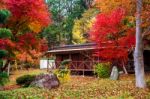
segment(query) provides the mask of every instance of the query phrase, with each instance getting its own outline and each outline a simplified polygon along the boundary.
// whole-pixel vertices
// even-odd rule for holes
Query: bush
[[[98,77],[103,78],[108,78],[110,75],[110,63],[97,63],[99,64],[95,65],[95,73]]]
[[[5,72],[1,72],[0,75],[0,86],[2,86],[6,84],[9,80],[9,77],[7,73]]]
[[[0,38],[9,38],[13,35],[12,34],[10,30],[11,29],[1,28],[0,29]]]
[[[11,14],[10,11],[3,9],[1,10],[0,11],[0,23],[5,23],[8,18]]]
[[[72,61],[69,59],[65,59],[67,60],[63,60],[61,63],[61,65],[66,65],[70,63]]]
[[[22,85],[24,87],[28,87],[33,80],[34,80],[36,76],[34,75],[24,75],[20,77],[19,76],[16,80],[16,82],[18,85]]]
[[[6,56],[7,56],[8,52],[9,51],[4,50],[0,50],[0,58],[2,58]]]
[[[70,80],[70,71],[66,68],[64,69],[59,69],[54,71],[54,73],[58,78],[61,83],[62,83],[66,82]]]
[[[150,89],[150,80],[146,81],[146,84],[149,89]]]

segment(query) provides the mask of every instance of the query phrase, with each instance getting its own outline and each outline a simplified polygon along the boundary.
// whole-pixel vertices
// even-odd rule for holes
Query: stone
[[[110,77],[111,80],[117,80],[119,78],[119,74],[117,66],[113,66],[112,71]]]
[[[50,89],[59,87],[60,83],[56,75],[52,73],[48,74],[41,74],[35,77],[35,80],[33,82],[32,81],[30,85],[33,86],[41,88],[45,88]]]

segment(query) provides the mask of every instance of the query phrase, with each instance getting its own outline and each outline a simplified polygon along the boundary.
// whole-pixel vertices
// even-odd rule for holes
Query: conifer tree
[[[7,10],[3,9],[1,10],[0,11],[0,86],[3,86],[8,80],[8,76],[6,72],[4,71],[5,63],[4,65],[4,60],[6,60],[8,55],[8,52],[5,48],[6,41],[7,43],[10,38],[11,38],[12,34],[10,30],[10,29],[5,28],[4,25],[8,18],[9,18],[10,14],[11,13]]]

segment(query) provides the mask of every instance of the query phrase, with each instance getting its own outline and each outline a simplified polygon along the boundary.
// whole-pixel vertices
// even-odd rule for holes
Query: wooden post
[[[83,70],[83,78],[84,76],[84,68]]]
[[[84,76],[84,70],[85,68],[83,63],[83,65],[83,78]]]
[[[71,61],[71,54],[69,54],[69,58]]]

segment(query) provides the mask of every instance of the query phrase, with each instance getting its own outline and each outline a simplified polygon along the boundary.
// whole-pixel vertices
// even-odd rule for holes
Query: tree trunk
[[[128,74],[127,70],[125,66],[124,62],[122,62],[123,68],[125,74]]]
[[[136,18],[136,42],[134,56],[135,73],[136,79],[136,87],[143,88],[145,88],[146,87],[144,75],[144,69],[143,54],[143,44],[142,39],[141,24],[141,18],[142,4],[142,0],[138,0],[136,1],[137,5],[137,7],[136,11],[137,9]]]
[[[8,65],[7,71],[8,77],[10,74],[10,62]]]
[[[9,60],[7,60],[6,64],[3,66],[2,71],[5,71],[11,61]]]

